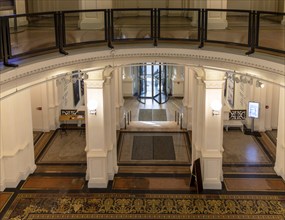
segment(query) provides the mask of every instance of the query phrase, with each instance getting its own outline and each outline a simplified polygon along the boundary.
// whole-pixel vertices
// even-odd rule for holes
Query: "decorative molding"
[[[187,63],[195,63],[195,61],[200,63],[206,61],[210,61],[212,66],[221,66],[216,64],[218,62],[223,64],[232,64],[245,67],[249,67],[284,76],[284,69],[280,68],[275,68],[277,63],[265,60],[233,54],[230,55],[225,52],[216,52],[203,50],[187,49],[177,49],[169,50],[169,48],[154,48],[150,49],[142,48],[136,48],[134,49],[126,49],[116,50],[112,53],[109,51],[104,51],[88,53],[83,53],[76,55],[72,55],[60,58],[56,58],[45,62],[44,61],[17,68],[17,72],[13,69],[10,71],[4,72],[1,78],[0,85],[2,85],[18,79],[53,70],[74,65],[91,63],[91,65],[95,66],[94,62],[103,61],[113,62],[121,59],[125,59],[131,62],[131,59],[138,58],[143,62],[143,58],[153,58],[157,59],[161,58],[176,59],[181,59],[181,63],[185,63],[185,59],[187,59]],[[265,61],[263,63],[257,61]],[[13,71],[13,75],[9,73]],[[142,52],[136,52],[140,50]]]

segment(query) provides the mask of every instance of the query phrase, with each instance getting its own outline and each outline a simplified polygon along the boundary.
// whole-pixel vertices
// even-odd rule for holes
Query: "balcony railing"
[[[216,9],[179,9],[175,8],[169,9],[108,9],[67,11],[11,15],[0,17],[1,26],[0,43],[0,60],[7,66],[16,66],[11,59],[21,56],[34,53],[45,53],[56,50],[64,54],[68,54],[65,50],[85,44],[100,45],[105,44],[112,48],[118,43],[139,42],[148,42],[156,46],[161,42],[167,41],[172,42],[181,42],[188,43],[201,48],[208,44],[214,43],[244,47],[248,47],[247,54],[254,53],[256,49],[263,51],[272,51],[281,55],[285,54],[285,13],[279,13],[259,11]],[[217,16],[220,20],[220,24],[217,23]]]

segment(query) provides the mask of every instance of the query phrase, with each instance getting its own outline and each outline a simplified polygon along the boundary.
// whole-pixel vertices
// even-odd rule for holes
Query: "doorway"
[[[168,77],[168,72],[166,66],[162,64],[156,64],[150,63],[152,64],[147,64],[139,67],[138,76],[137,75],[138,83],[138,95],[137,97],[138,101],[144,104],[146,103],[146,99],[152,99],[158,103],[158,104],[162,104],[167,102],[169,98],[168,92],[167,90],[169,82]]]

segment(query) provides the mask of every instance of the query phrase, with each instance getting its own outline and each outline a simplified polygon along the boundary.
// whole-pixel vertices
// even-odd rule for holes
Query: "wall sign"
[[[248,117],[253,118],[259,118],[259,114],[260,110],[259,112],[260,107],[260,103],[256,102],[254,102],[250,101],[248,104]]]

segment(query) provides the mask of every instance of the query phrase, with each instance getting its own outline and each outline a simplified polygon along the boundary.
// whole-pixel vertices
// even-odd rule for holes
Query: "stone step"
[[[134,130],[138,130],[142,131],[146,130],[161,131],[159,130],[168,131],[181,131],[180,126],[181,125],[177,125],[177,122],[173,121],[135,121],[131,121],[129,125],[127,125],[127,129],[126,130],[130,131]]]

